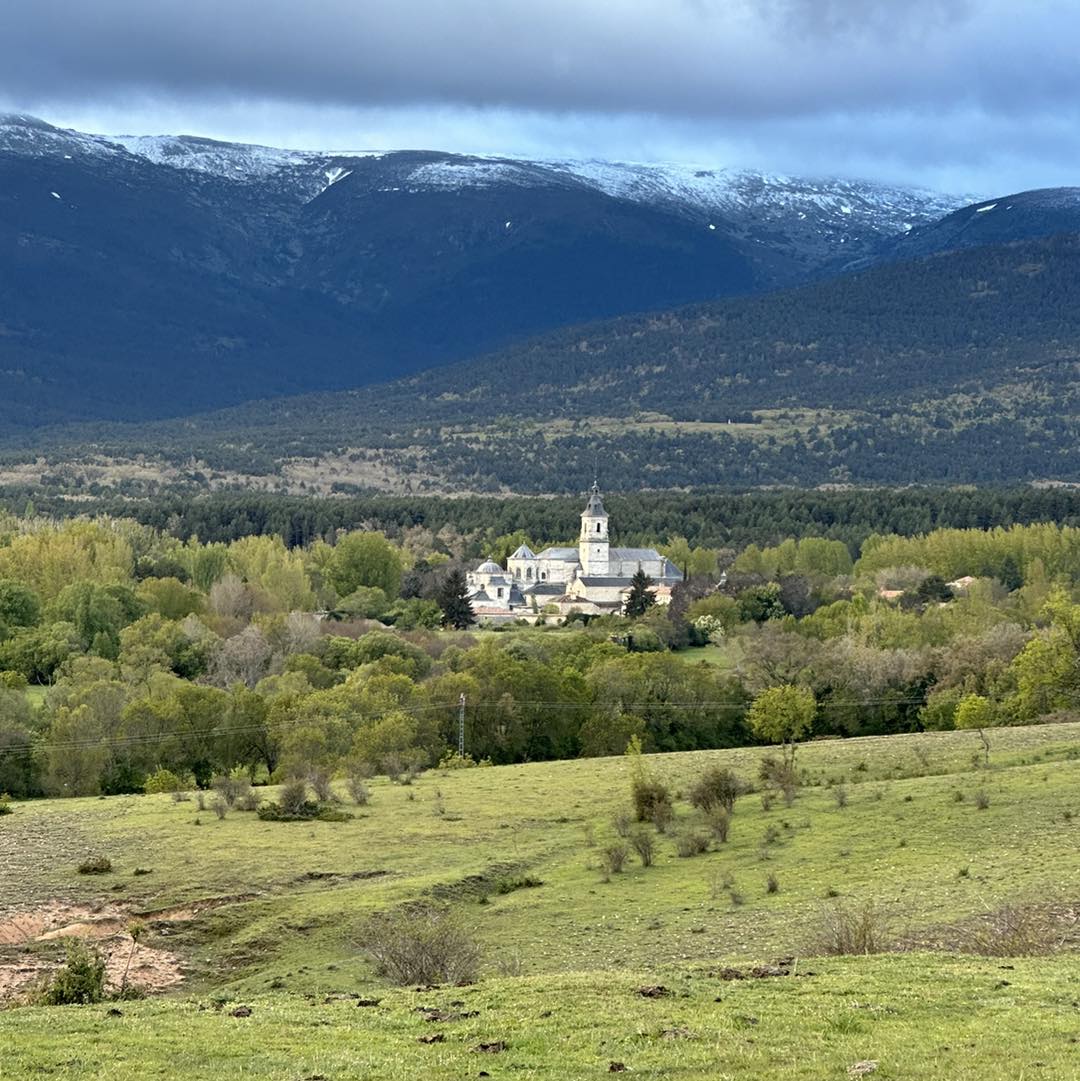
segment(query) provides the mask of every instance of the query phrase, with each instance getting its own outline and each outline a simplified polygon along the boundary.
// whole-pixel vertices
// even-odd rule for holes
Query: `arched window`
[[[533,573],[532,568],[527,568],[526,573],[526,581],[532,581],[533,577]]]
[[[596,532],[599,533],[601,532],[601,523],[597,521],[596,526]]]
[[[547,572],[541,570],[540,575],[540,579],[542,580],[546,580],[547,576]]]

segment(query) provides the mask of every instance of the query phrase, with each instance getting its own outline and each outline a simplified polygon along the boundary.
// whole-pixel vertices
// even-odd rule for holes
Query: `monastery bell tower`
[[[579,545],[579,554],[582,577],[609,577],[609,550],[608,515],[603,505],[598,486],[594,481],[587,505],[581,515],[581,529]]]

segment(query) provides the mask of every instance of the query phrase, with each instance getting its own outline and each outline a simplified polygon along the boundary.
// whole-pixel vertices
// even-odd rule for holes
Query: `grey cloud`
[[[1031,0],[1020,9],[1001,0],[914,0],[902,5],[894,0],[601,0],[546,0],[542,5],[511,0],[414,0],[359,4],[352,0],[103,0],[75,5],[69,0],[37,0],[8,10],[0,40],[0,89],[10,96],[41,99],[86,95],[117,99],[134,92],[208,99],[216,96],[358,106],[432,104],[740,118],[802,116],[824,110],[947,109],[958,103],[1007,110],[1077,100],[1080,78],[1072,44],[1080,27],[1080,14],[1055,0]]]
[[[1069,0],[735,0],[297,0],[38,0],[8,5],[0,29],[0,103],[87,130],[191,133],[312,148],[423,147],[470,151],[656,159],[667,157],[807,173],[842,173],[984,192],[1076,181],[1075,150],[1080,129],[1080,67],[1073,56],[1080,31],[1080,4]]]

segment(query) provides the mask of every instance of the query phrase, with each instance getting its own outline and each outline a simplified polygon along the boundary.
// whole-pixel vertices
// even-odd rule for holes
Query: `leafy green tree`
[[[139,585],[137,595],[148,611],[157,613],[166,619],[178,621],[189,615],[201,613],[205,607],[205,596],[188,586],[174,577],[146,578]]]
[[[643,718],[619,712],[614,714],[604,711],[597,711],[589,716],[582,726],[579,735],[581,757],[599,757],[619,755],[625,753],[630,741],[636,737],[639,741],[645,737],[646,724]]]
[[[103,585],[93,581],[86,580],[73,583],[63,589],[50,607],[49,612],[54,621],[72,623],[85,646],[100,655],[115,658],[119,648],[119,637],[121,629],[143,614],[144,607],[130,587],[121,585]]]
[[[401,588],[402,564],[400,553],[381,533],[357,531],[348,534],[338,541],[325,568],[327,579],[340,597],[347,597],[363,586],[380,588],[388,598],[398,597]]]
[[[781,595],[781,587],[776,581],[750,587],[739,593],[738,602],[742,619],[748,622],[763,623],[770,620],[783,618],[785,612]]]
[[[989,765],[990,744],[984,730],[996,723],[993,707],[986,697],[969,693],[961,698],[957,704],[954,716],[955,729],[977,731],[983,746],[985,765]]]
[[[7,794],[17,798],[39,795],[41,791],[38,766],[33,750],[34,721],[31,708],[23,693],[0,686],[0,795]]]
[[[1010,593],[1024,586],[1024,578],[1017,560],[1013,555],[1009,554],[1003,559],[998,576],[999,580]]]
[[[0,640],[13,629],[33,626],[38,622],[41,612],[40,600],[34,591],[19,581],[5,579],[0,581]]]
[[[756,697],[750,707],[747,718],[751,731],[760,739],[770,743],[781,743],[786,763],[793,761],[797,742],[810,733],[813,727],[816,705],[813,693],[808,689],[788,684],[769,688]]]
[[[85,647],[73,623],[59,622],[21,629],[0,644],[0,669],[10,669],[21,673],[32,684],[47,684],[52,682],[56,672],[67,659]]]
[[[639,569],[632,577],[630,587],[624,607],[624,615],[631,618],[636,618],[644,615],[646,611],[656,603],[654,587],[655,583],[644,571]]]
[[[1021,717],[1033,718],[1061,709],[1073,709],[1080,705],[1080,605],[1076,604],[1061,590],[1052,593],[1043,610],[1043,616],[1050,619],[1050,628],[1030,639],[1013,662],[1010,670],[1016,683],[1016,705]]]
[[[447,574],[441,585],[436,599],[442,612],[442,625],[461,630],[466,629],[475,621],[475,615],[468,597],[468,588],[464,573],[459,569],[454,569]]]

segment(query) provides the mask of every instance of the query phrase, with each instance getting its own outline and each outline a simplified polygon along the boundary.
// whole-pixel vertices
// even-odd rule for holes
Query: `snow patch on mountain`
[[[73,130],[57,128],[33,117],[19,114],[0,114],[0,152],[32,157],[55,156],[67,160],[73,160],[75,156],[111,157],[124,154],[123,148],[104,137],[81,133]]]

